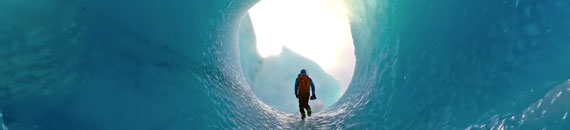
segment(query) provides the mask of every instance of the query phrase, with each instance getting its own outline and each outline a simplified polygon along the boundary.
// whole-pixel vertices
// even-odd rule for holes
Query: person
[[[305,120],[305,108],[307,111],[307,116],[311,117],[311,109],[308,103],[309,99],[309,92],[310,90],[312,92],[312,96],[310,97],[311,101],[316,99],[315,90],[314,84],[312,80],[307,74],[305,69],[302,69],[300,73],[297,77],[295,83],[295,95],[298,99],[299,103],[299,108],[301,115],[301,119]]]

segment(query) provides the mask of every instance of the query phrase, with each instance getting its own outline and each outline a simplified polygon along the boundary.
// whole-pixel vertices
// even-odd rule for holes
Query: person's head
[[[302,74],[306,74],[306,70],[304,69],[303,69],[299,72]]]

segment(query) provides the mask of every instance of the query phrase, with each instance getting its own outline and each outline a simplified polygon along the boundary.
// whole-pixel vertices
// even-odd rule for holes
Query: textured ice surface
[[[441,0],[433,1],[401,0],[396,1],[384,0],[367,1],[351,0],[344,1],[349,11],[357,61],[353,79],[346,93],[334,104],[304,121],[295,115],[275,110],[257,98],[245,77],[249,75],[242,70],[238,40],[239,23],[246,10],[256,2],[248,0],[140,0],[136,2],[128,0],[40,0],[36,1],[2,0],[0,4],[0,71],[0,108],[4,116],[4,122],[10,129],[71,130],[217,129],[444,129],[570,129],[567,117],[569,111],[567,90],[570,71],[570,3],[563,0],[494,0],[472,1]]]
[[[0,109],[0,126],[1,130],[8,130],[7,126],[4,124],[3,114]]]

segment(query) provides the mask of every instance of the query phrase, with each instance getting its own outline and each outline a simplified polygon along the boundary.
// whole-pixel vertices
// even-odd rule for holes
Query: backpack
[[[306,93],[308,94],[310,90],[311,84],[310,78],[306,75],[302,75],[298,77],[298,87],[300,95],[301,93],[305,94]]]

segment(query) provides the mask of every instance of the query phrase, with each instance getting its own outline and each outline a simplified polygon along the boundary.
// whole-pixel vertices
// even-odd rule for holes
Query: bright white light
[[[350,29],[349,21],[347,16],[346,9],[343,5],[341,0],[262,0],[250,9],[249,12],[253,25],[257,40],[257,50],[262,57],[266,57],[280,54],[283,46],[287,47],[303,56],[312,60],[318,64],[326,71],[341,82],[343,88],[342,92],[344,93],[352,77],[355,62],[353,42]]]

